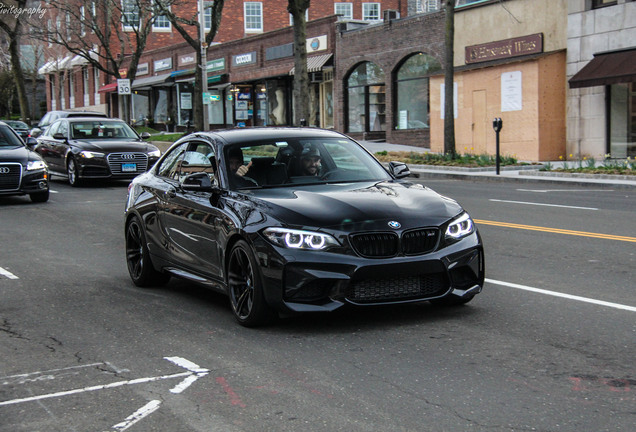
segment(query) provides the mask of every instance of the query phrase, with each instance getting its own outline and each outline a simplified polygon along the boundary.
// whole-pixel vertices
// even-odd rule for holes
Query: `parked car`
[[[49,111],[41,118],[37,126],[30,131],[29,136],[36,138],[51,124],[56,120],[61,118],[78,117],[98,117],[107,118],[108,116],[104,113],[100,112],[88,111]]]
[[[29,136],[29,126],[24,122],[16,120],[1,120],[8,125],[24,140]]]
[[[11,127],[4,122],[0,122],[0,196],[11,195],[23,195],[28,194],[33,202],[46,202],[49,197],[48,171],[47,166],[40,156],[28,148]]]
[[[343,134],[312,128],[256,128],[194,133],[176,141],[151,170],[134,179],[129,187],[125,216],[126,261],[132,282],[141,287],[161,285],[173,275],[199,283],[228,295],[234,316],[242,326],[253,326],[265,323],[280,313],[332,311],[346,304],[364,306],[426,301],[454,304],[466,303],[483,289],[485,264],[481,238],[471,218],[458,203],[406,178],[410,173],[405,163],[392,162],[387,169],[360,145]]]
[[[124,121],[114,118],[71,117],[60,119],[52,123],[43,134],[36,139],[35,151],[45,160],[51,173],[67,177],[70,185],[77,186],[85,179],[131,179],[144,172],[157,161],[161,153],[157,147],[142,140],[151,136],[147,133],[140,135]]]

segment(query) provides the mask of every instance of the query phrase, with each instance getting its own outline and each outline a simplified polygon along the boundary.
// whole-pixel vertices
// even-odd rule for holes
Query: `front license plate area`
[[[137,170],[137,164],[135,163],[125,163],[121,165],[121,168],[122,172],[136,172]]]

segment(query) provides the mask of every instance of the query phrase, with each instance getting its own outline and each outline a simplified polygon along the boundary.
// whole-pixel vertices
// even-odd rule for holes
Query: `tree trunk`
[[[444,114],[444,154],[455,154],[456,150],[454,123],[454,4],[455,0],[446,0],[445,11],[446,16],[445,27],[445,90],[444,95],[445,99]]]
[[[308,124],[310,111],[309,82],[307,67],[306,32],[306,23],[305,14],[310,5],[310,0],[289,0],[288,5],[288,12],[293,16],[294,40],[294,65],[295,69],[294,76],[293,94],[294,106],[294,117],[293,121],[295,126],[305,126]]]
[[[20,23],[17,21],[12,35],[10,35],[9,49],[10,53],[10,60],[12,68],[12,72],[17,90],[21,120],[26,121],[29,117],[29,108],[24,81],[24,75],[21,67],[19,38]]]

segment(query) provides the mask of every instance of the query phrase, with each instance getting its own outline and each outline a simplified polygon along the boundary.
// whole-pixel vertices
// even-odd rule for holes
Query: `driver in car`
[[[244,187],[257,186],[256,181],[244,175],[248,172],[251,165],[251,161],[248,165],[244,165],[244,159],[242,150],[238,147],[234,147],[229,150],[228,155],[228,170],[230,174],[230,181],[232,185],[239,188]]]
[[[300,162],[301,175],[310,176],[318,176],[320,172],[321,168],[321,158],[318,149],[312,147],[308,147],[302,150]]]

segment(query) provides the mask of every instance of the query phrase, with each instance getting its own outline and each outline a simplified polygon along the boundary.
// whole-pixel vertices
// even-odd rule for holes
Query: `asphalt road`
[[[129,280],[124,260],[123,211],[127,184],[98,184],[75,189],[55,180],[49,203],[33,205],[28,198],[0,198],[0,431],[475,431],[633,431],[636,423],[636,303],[633,270],[636,266],[635,194],[628,191],[537,184],[487,183],[428,179],[424,182],[442,193],[458,199],[476,219],[486,247],[488,281],[483,293],[465,307],[439,309],[427,304],[347,311],[285,319],[266,329],[246,329],[235,324],[226,298],[177,280],[160,289],[136,289]]]

